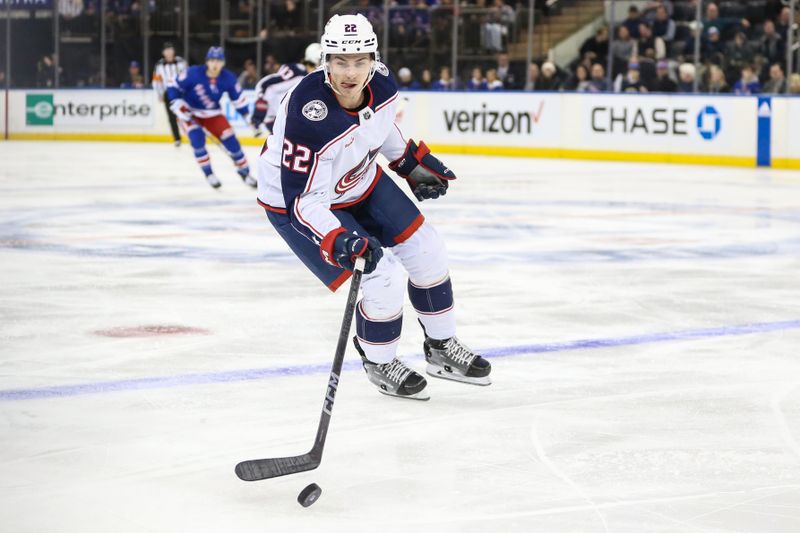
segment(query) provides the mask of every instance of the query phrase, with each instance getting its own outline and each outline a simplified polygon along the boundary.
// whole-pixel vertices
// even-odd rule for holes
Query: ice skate
[[[492,384],[489,376],[491,372],[491,365],[488,360],[476,354],[454,336],[445,340],[437,340],[426,337],[424,344],[424,351],[427,363],[426,373],[435,377],[466,383],[485,386]]]
[[[381,393],[391,396],[417,400],[429,400],[430,396],[425,389],[427,382],[423,376],[408,367],[396,358],[386,364],[376,364],[367,359],[356,337],[353,337],[354,344],[362,359],[363,366],[370,382],[376,385]]]
[[[221,186],[221,182],[213,173],[206,176],[206,180],[209,185],[213,188],[217,189]]]
[[[249,174],[240,174],[241,177],[244,183],[249,186],[253,188],[257,188],[257,180],[248,173]]]

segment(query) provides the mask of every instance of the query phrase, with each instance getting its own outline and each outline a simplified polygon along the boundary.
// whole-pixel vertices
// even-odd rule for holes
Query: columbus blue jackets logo
[[[379,148],[375,148],[374,150],[370,150],[368,154],[352,169],[345,174],[335,185],[335,192],[341,195],[358,185],[358,184],[364,176],[379,152]]]
[[[381,62],[376,62],[376,71],[387,77],[389,76],[389,71],[387,66]]]
[[[305,117],[312,121],[320,121],[327,117],[328,111],[327,106],[320,100],[314,100],[304,105],[302,112]]]

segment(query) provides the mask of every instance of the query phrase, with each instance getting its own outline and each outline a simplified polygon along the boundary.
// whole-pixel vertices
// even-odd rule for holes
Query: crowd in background
[[[614,26],[615,39],[609,39],[609,26],[602,26],[581,45],[574,60],[563,66],[551,61],[512,61],[507,49],[517,25],[517,8],[507,0],[471,0],[460,7],[463,27],[459,53],[480,59],[471,62],[460,60],[458,77],[452,75],[451,66],[453,0],[395,0],[389,11],[390,61],[402,90],[510,90],[608,92],[693,92],[750,94],[800,93],[800,74],[786,75],[787,42],[791,24],[789,9],[778,0],[762,0],[755,11],[747,1],[704,2],[704,16],[700,23],[694,20],[695,0],[654,0],[641,9],[631,4],[624,20]],[[138,89],[147,85],[136,46],[143,4],[154,14],[165,6],[154,1],[106,0],[106,24],[110,39],[114,41],[113,60],[119,67],[110,69],[107,85]],[[77,61],[55,61],[55,54],[45,53],[36,61],[36,87],[53,87],[57,72],[63,86],[98,86],[98,67],[92,58],[77,57]],[[233,56],[228,66],[237,71],[242,87],[253,88],[259,76],[277,71],[280,63],[297,59],[280,53],[279,46],[267,47],[260,73],[250,46],[245,56]],[[58,0],[63,33],[97,32],[99,0]],[[266,44],[275,35],[292,33],[302,20],[299,4],[294,0],[280,0],[272,6],[270,32],[262,31]],[[376,0],[356,0],[351,11],[363,14],[373,23],[378,36],[383,37],[383,3]],[[254,2],[243,0],[232,2],[233,15],[252,13]],[[695,39],[699,32],[699,62],[694,61]],[[420,62],[410,51],[422,51],[428,59]],[[536,6],[546,13],[548,3],[544,0],[536,0]]]

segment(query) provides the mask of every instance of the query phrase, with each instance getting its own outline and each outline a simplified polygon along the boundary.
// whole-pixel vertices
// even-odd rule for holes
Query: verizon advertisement
[[[755,112],[749,116],[736,116],[736,100],[723,98],[655,96],[635,97],[621,95],[617,96],[597,96],[582,101],[581,131],[584,142],[599,149],[621,150],[662,151],[666,148],[689,153],[725,153],[743,137],[752,138],[756,119]]]
[[[431,95],[426,120],[417,112],[417,121],[427,120],[427,135],[437,143],[446,144],[462,143],[525,147],[536,146],[558,146],[560,134],[560,97],[556,95],[517,94],[471,93]]]

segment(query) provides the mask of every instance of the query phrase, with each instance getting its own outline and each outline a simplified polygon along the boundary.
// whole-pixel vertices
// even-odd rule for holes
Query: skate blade
[[[478,377],[468,377],[452,372],[448,372],[441,367],[433,365],[429,363],[426,369],[426,373],[431,376],[437,378],[480,386],[487,386],[491,384],[490,376]]]
[[[425,389],[415,394],[411,395],[403,395],[393,394],[385,391],[381,389],[378,389],[380,393],[388,396],[393,397],[412,400],[423,401],[427,401],[430,399],[430,395],[428,393]]]

